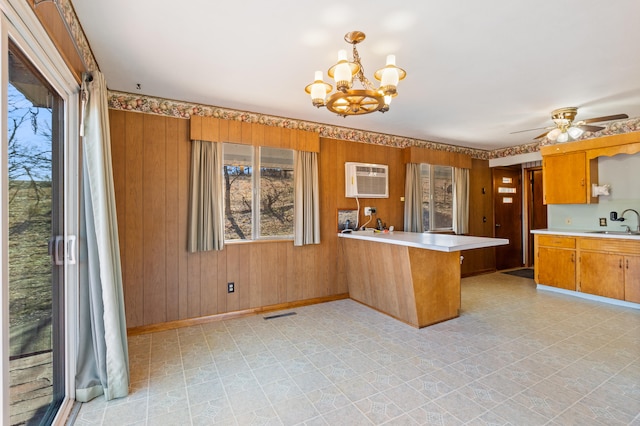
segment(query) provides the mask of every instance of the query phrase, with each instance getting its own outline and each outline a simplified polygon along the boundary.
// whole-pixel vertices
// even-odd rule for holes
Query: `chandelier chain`
[[[356,76],[362,84],[366,89],[375,91],[375,87],[367,78],[364,73],[364,68],[362,64],[355,44],[353,46],[353,54],[354,62],[359,65],[359,70]]]

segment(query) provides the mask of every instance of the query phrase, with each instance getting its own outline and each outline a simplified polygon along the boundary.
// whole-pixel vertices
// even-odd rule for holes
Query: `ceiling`
[[[279,116],[487,150],[527,144],[543,131],[510,134],[516,131],[553,125],[549,114],[556,108],[573,106],[579,108],[576,120],[620,113],[640,118],[640,2],[636,0],[568,0],[515,2],[511,0],[445,0],[392,2],[376,0],[362,2],[279,0],[260,1],[162,0],[71,0],[109,89],[113,90]],[[373,80],[373,71],[384,66],[386,55],[395,52],[398,66],[408,71],[388,112],[343,118],[314,107],[303,88],[313,80],[315,69],[325,71],[336,62],[338,49],[352,50],[342,37],[353,29],[365,32],[367,39],[357,46],[367,78]]]

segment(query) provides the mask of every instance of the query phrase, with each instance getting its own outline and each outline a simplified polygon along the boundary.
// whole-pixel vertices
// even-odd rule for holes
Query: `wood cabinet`
[[[591,294],[622,300],[624,300],[624,281],[623,256],[617,254],[586,251],[580,251],[580,291]]]
[[[540,152],[543,158],[543,188],[545,204],[585,204],[598,203],[598,198],[591,195],[591,184],[598,184],[598,157],[622,154],[634,154],[640,152],[640,132],[631,132],[622,134],[558,144],[547,145],[540,148]]]
[[[589,160],[587,158],[586,152],[583,151],[543,157],[543,194],[545,204],[574,204],[597,203],[598,197],[591,197],[591,184],[597,183],[597,158]]]
[[[631,302],[640,303],[640,256],[625,256],[624,263],[625,278],[624,279],[625,286],[624,287],[625,300]]]
[[[579,257],[579,266],[580,272],[579,289],[583,292],[623,300],[640,303],[640,241],[617,239],[580,238],[579,243],[580,252]]]
[[[615,299],[636,303],[640,303],[640,240],[590,237],[580,237],[546,234],[535,234],[535,282],[539,284]]]
[[[576,291],[576,238],[551,235],[543,235],[535,234],[535,242],[536,258],[534,264],[535,281],[539,284],[547,285],[569,290]]]

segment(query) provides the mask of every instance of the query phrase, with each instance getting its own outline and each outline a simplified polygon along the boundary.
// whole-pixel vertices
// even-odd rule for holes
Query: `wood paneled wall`
[[[344,198],[344,162],[355,161],[388,164],[390,172],[390,195],[388,199],[360,200],[362,206],[374,206],[385,223],[401,229],[403,220],[404,167],[401,149],[321,138],[319,155],[321,211],[321,244],[294,248],[292,241],[227,243],[224,250],[191,254],[186,249],[187,214],[191,141],[188,120],[115,110],[110,110],[113,165],[124,285],[127,326],[131,328],[310,299],[347,294],[346,282],[338,267],[337,208],[356,208],[356,200]],[[235,293],[227,293],[227,282],[235,282]]]

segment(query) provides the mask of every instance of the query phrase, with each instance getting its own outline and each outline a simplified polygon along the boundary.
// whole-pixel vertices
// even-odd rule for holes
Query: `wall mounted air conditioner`
[[[388,198],[388,166],[384,165],[363,163],[345,162],[345,181],[346,197],[353,198]]]

